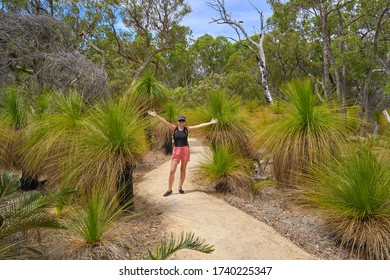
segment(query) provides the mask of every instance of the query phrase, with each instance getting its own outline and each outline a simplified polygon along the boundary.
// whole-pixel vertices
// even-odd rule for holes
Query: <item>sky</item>
[[[213,18],[219,18],[219,13],[207,5],[208,2],[212,2],[212,0],[187,0],[186,2],[191,6],[192,12],[184,17],[181,25],[188,26],[192,29],[194,39],[195,39],[207,33],[215,38],[220,35],[229,37],[238,38],[233,28],[226,24],[210,23]],[[254,6],[260,11],[263,11],[264,19],[265,20],[272,15],[272,11],[266,0],[240,0],[225,0],[225,5],[227,12],[231,13],[233,20],[243,21],[243,25],[247,32],[251,35],[255,34],[255,30],[260,30],[260,17]]]

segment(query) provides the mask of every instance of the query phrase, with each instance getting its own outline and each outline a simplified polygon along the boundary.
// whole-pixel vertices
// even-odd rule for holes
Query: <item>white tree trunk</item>
[[[383,110],[382,112],[385,116],[388,122],[390,123],[390,116],[387,111],[388,110]]]

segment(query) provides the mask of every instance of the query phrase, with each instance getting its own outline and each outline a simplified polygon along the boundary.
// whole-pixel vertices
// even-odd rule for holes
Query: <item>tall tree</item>
[[[259,14],[260,18],[260,22],[259,41],[257,42],[250,36],[243,26],[241,21],[239,21],[232,19],[231,14],[226,11],[224,0],[213,0],[212,2],[208,2],[208,5],[215,10],[219,12],[220,17],[211,21],[220,24],[227,24],[236,30],[240,41],[240,34],[242,34],[250,44],[249,47],[255,55],[257,60],[262,80],[262,85],[264,93],[265,98],[268,103],[273,104],[273,101],[270,89],[268,84],[267,77],[266,59],[263,46],[264,38],[265,38],[263,13],[257,9],[256,10]]]
[[[177,38],[182,38],[176,34],[180,30],[176,28],[185,15],[191,11],[189,6],[182,0],[127,0],[122,2],[116,7],[120,7],[119,13],[124,24],[129,32],[118,32],[114,22],[110,22],[113,34],[117,43],[119,54],[125,58],[135,63],[136,67],[133,77],[135,81],[141,74],[152,62],[155,57],[160,53],[174,48]]]

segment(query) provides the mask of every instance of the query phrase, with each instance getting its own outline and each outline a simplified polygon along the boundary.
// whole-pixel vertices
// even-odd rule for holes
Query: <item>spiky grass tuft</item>
[[[328,104],[319,102],[309,79],[303,81],[295,81],[288,84],[286,88],[286,94],[290,103],[285,105],[284,113],[275,121],[268,126],[263,134],[264,145],[273,157],[273,162],[274,174],[279,183],[283,185],[289,185],[293,184],[295,175],[304,172],[308,164],[316,161],[320,154],[325,154],[332,155],[339,152],[340,148],[345,141],[347,130],[345,124],[337,113],[333,112]]]
[[[141,110],[146,110],[155,109],[159,108],[161,104],[165,103],[168,99],[168,89],[160,82],[155,78],[152,71],[148,70],[137,80],[132,85],[126,94],[125,98],[127,102],[135,104],[139,106]]]
[[[111,190],[116,191],[119,175],[130,166],[135,166],[137,162],[141,161],[148,148],[145,133],[145,124],[141,119],[135,109],[129,107],[123,102],[108,101],[105,103],[96,105],[93,109],[89,111],[87,116],[84,120],[81,129],[77,132],[72,139],[72,156],[65,158],[66,170],[63,174],[63,179],[66,185],[74,185],[82,188],[86,188],[96,185],[107,185]]]
[[[387,162],[381,159],[377,159],[366,147],[359,146],[358,150],[354,148],[341,158],[328,161],[313,166],[309,176],[303,176],[305,184],[302,188],[302,196],[309,204],[318,208],[323,215],[336,239],[343,246],[347,246],[358,258],[377,259],[390,259],[390,173]]]
[[[199,175],[214,182],[215,188],[220,191],[231,191],[238,194],[243,194],[253,186],[254,182],[251,176],[250,161],[246,160],[231,148],[223,146],[214,147],[211,152],[206,154],[206,160],[199,165],[198,171]]]
[[[211,126],[206,127],[203,134],[206,140],[214,146],[228,146],[232,147],[237,151],[246,156],[253,155],[252,147],[252,143],[250,135],[251,131],[251,127],[240,112],[240,108],[241,104],[240,99],[227,96],[226,94],[220,91],[218,91],[210,94],[206,103],[207,105],[200,108],[197,114],[201,122],[207,122],[214,118],[218,118],[218,123]]]

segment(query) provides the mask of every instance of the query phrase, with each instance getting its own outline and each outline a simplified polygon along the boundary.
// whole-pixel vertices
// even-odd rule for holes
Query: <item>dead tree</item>
[[[231,26],[236,31],[240,41],[241,41],[240,34],[243,34],[246,39],[250,44],[249,48],[256,57],[261,76],[262,82],[262,86],[266,102],[273,105],[273,101],[270,89],[268,84],[267,77],[266,60],[263,45],[265,35],[264,30],[264,22],[263,13],[254,7],[259,14],[260,18],[260,26],[259,41],[257,42],[251,38],[248,33],[245,29],[242,24],[243,22],[232,19],[231,14],[226,11],[224,0],[213,0],[213,2],[208,2],[208,6],[219,12],[220,17],[216,19],[212,19],[212,23],[223,24],[227,24]]]

